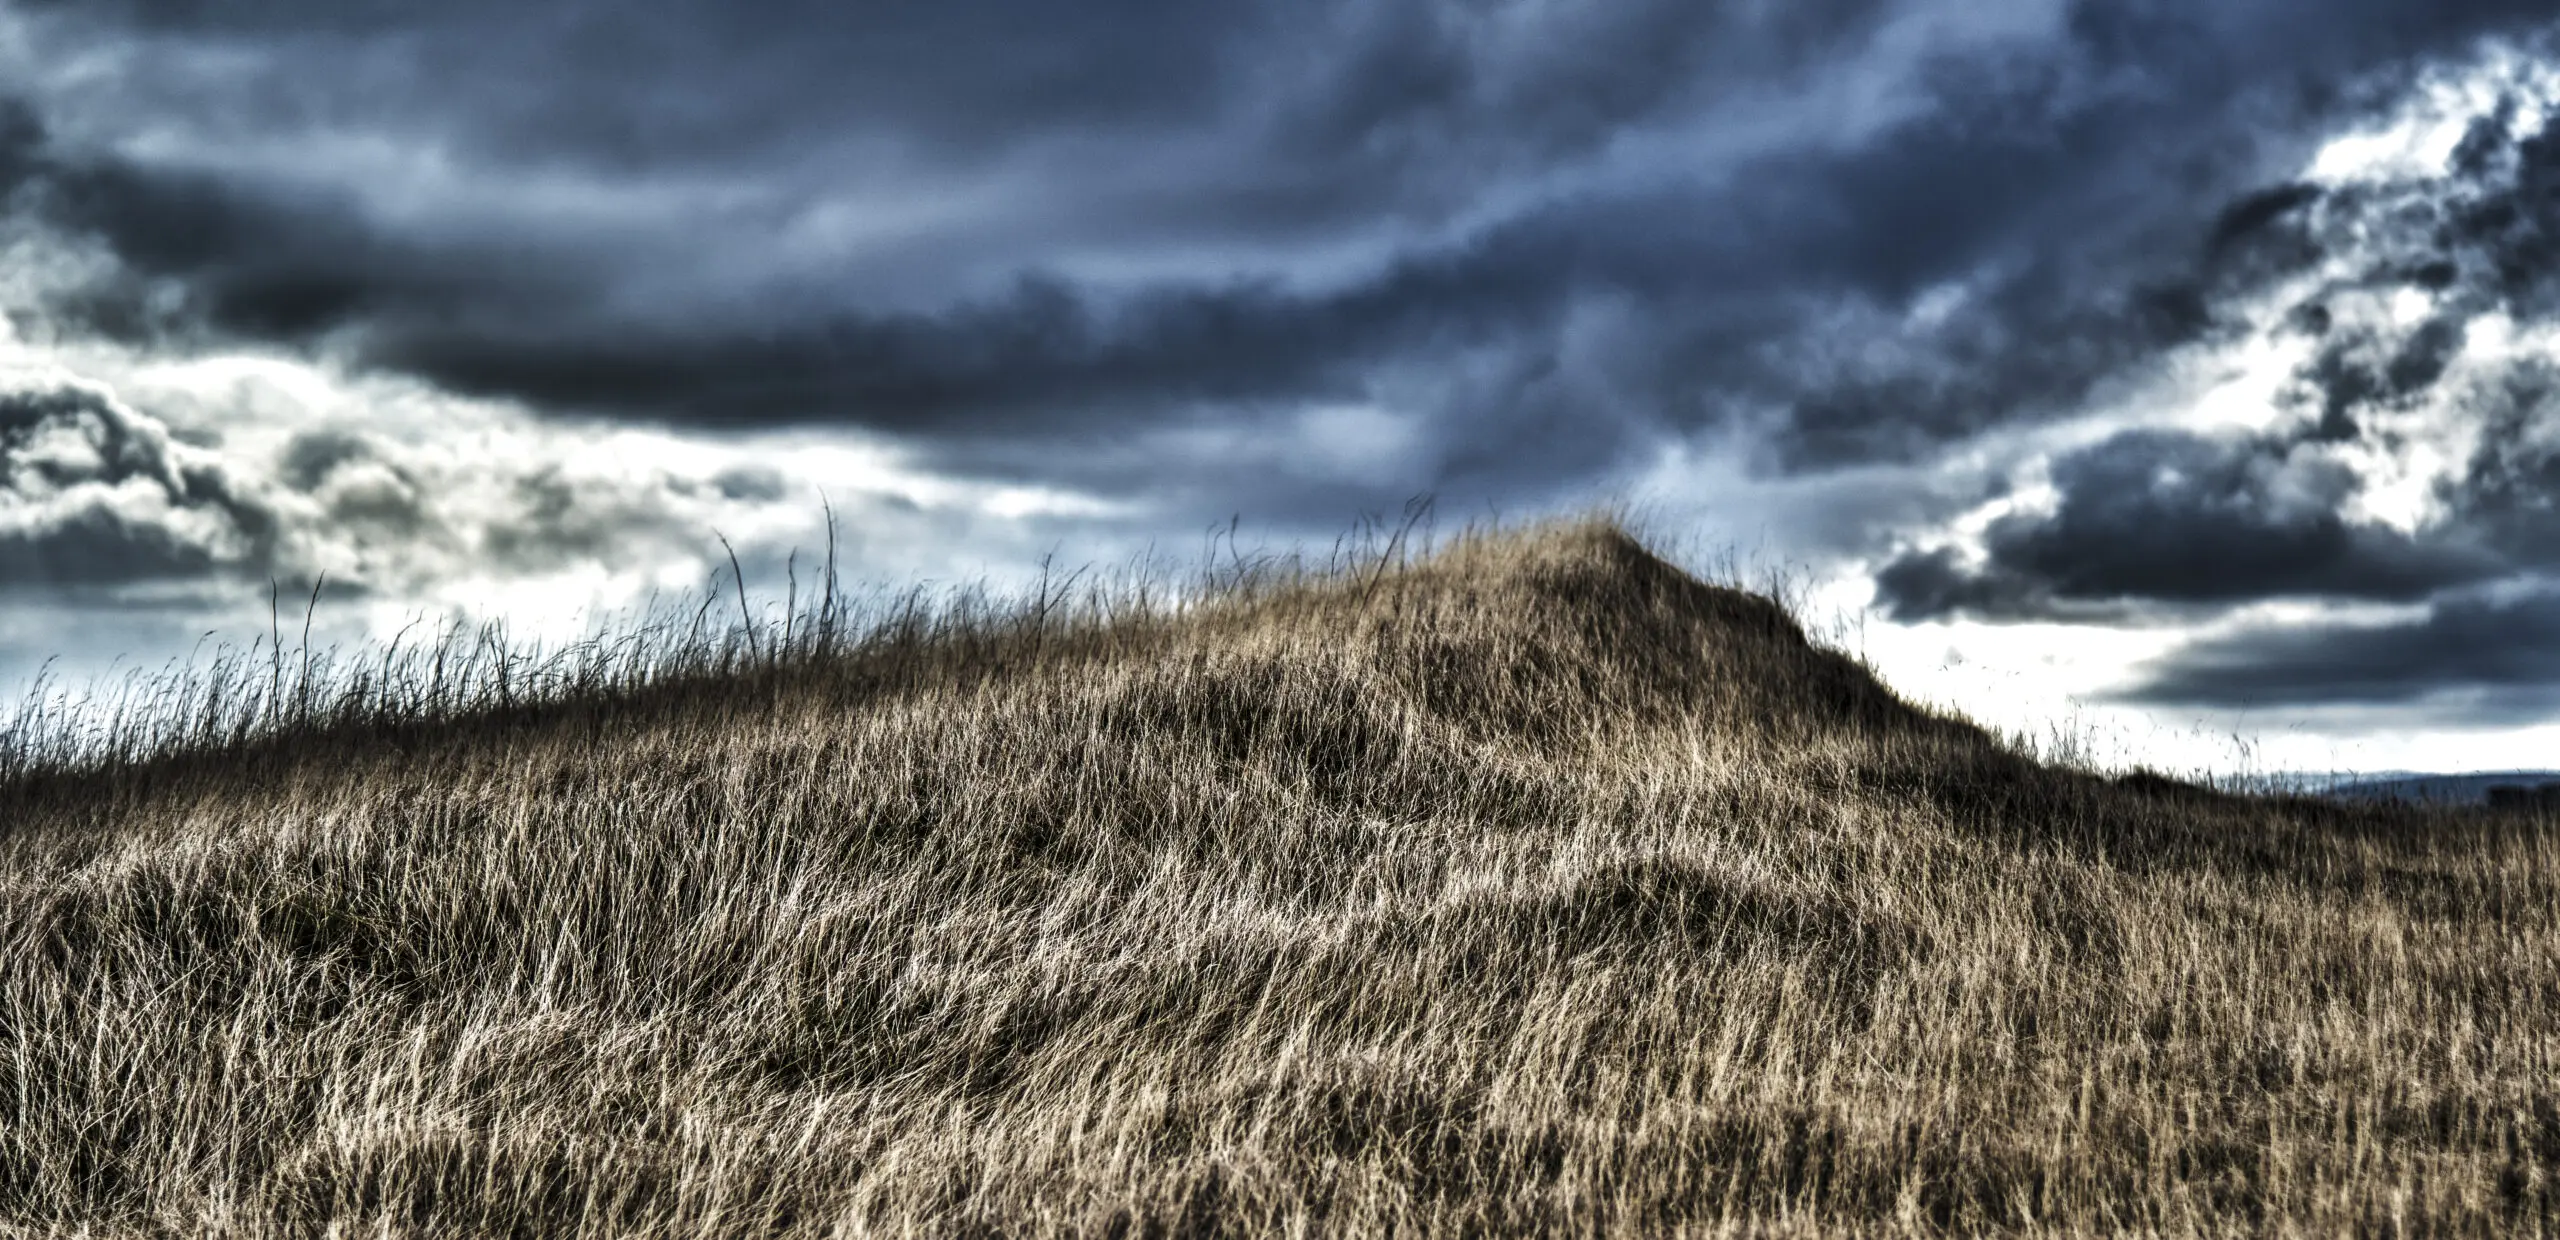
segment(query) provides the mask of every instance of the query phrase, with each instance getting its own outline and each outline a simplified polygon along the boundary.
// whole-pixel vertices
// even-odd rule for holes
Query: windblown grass
[[[232,666],[227,695],[146,690],[118,726],[23,720],[0,817],[0,1230],[102,1235],[1627,1234],[2520,1234],[2560,1221],[2560,843],[2548,819],[2334,808],[2042,767],[1962,723],[1913,711],[1760,598],[1692,581],[1604,523],[1459,540],[1421,561],[1262,577],[1181,605],[1122,594],[962,614],[912,606],[748,643],[680,634],[438,681],[397,655],[361,682],[349,663],[287,711],[279,663]]]

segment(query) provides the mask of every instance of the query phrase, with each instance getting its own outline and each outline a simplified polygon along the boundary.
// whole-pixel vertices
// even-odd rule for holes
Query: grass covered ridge
[[[2331,808],[2042,768],[1966,725],[1910,709],[1763,599],[1693,581],[1605,523],[1461,539],[1417,563],[1266,580],[1187,607],[1097,606],[883,626],[852,642],[806,640],[722,671],[706,662],[410,718],[382,702],[275,734],[175,742],[111,762],[19,768],[0,790],[0,1233],[118,1235],[991,1235],[1903,1233],[2519,1234],[2560,1223],[2560,842],[2549,819]]]

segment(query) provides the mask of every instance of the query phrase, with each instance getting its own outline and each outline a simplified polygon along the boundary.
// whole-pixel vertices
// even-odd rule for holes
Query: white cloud
[[[35,583],[17,581],[16,623],[0,639],[0,678],[21,679],[46,655],[67,654],[63,668],[95,670],[119,653],[147,661],[159,651],[105,648],[140,631],[113,618],[137,604],[176,609],[243,642],[265,627],[270,578],[306,582],[320,575],[363,593],[359,601],[324,605],[318,627],[333,640],[380,639],[424,615],[500,620],[530,637],[574,637],[602,615],[659,594],[697,589],[723,560],[717,537],[726,535],[751,562],[777,561],[796,548],[812,563],[825,544],[823,503],[835,507],[847,576],[903,578],[976,550],[992,563],[1031,558],[1041,530],[1057,518],[1108,519],[1129,509],[1061,489],[946,477],[908,465],[891,448],[850,435],[810,431],[725,437],[540,418],[505,403],[461,399],[411,381],[353,374],[288,357],[234,353],[184,357],[13,340],[0,344],[0,391],[87,394],[97,411],[35,425],[2,453],[23,483],[0,493],[0,534],[40,535],[82,512],[110,514],[126,528],[188,552],[193,575],[115,581],[85,595],[26,594]],[[113,434],[144,444],[141,468],[118,470],[99,458]],[[221,503],[192,501],[209,480],[217,480]]]

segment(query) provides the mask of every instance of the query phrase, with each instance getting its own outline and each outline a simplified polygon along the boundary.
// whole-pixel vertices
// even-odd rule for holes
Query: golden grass
[[[2560,839],[2548,819],[2328,808],[2042,768],[1965,725],[1910,710],[1764,600],[1689,580],[1604,523],[1460,540],[1419,563],[1265,582],[1202,604],[889,627],[720,672],[704,664],[452,715],[374,707],[318,724],[17,770],[0,806],[0,1232],[100,1235],[848,1235],[1889,1234],[2482,1235],[2550,1231],[2560,1212]]]

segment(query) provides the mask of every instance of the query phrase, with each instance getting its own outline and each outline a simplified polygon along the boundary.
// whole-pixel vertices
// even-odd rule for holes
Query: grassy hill
[[[2560,1224],[2560,833],[2548,819],[2233,799],[2158,779],[2111,780],[2038,766],[1964,724],[1912,710],[1761,598],[1695,582],[1604,523],[1464,539],[1417,563],[1272,579],[1178,608],[1133,601],[885,624],[852,643],[800,638],[732,666],[668,664],[447,710],[380,692],[275,735],[211,725],[95,761],[36,761],[0,785],[0,1230],[49,1235],[1196,1235],[1836,1233],[2517,1234]],[[158,707],[177,720],[222,713],[192,699]]]

